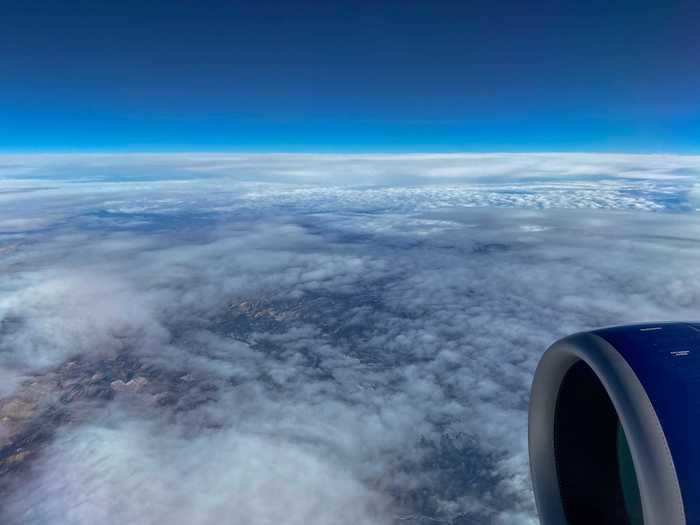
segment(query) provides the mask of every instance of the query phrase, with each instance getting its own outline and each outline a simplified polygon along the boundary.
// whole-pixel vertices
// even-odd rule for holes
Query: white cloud
[[[392,523],[400,517],[410,522],[531,523],[534,518],[526,456],[526,407],[532,371],[546,344],[566,333],[605,324],[696,317],[700,302],[698,216],[688,211],[700,161],[692,157],[542,155],[426,156],[178,156],[12,158],[34,178],[0,181],[1,221],[50,220],[42,229],[0,233],[0,373],[4,398],[37,396],[37,386],[80,398],[57,405],[70,416],[47,435],[45,453],[27,460],[28,470],[0,476],[12,495],[4,507],[6,523],[199,522],[232,516],[240,523]],[[109,393],[112,378],[125,383],[134,377],[148,378],[140,391],[90,397],[89,392]],[[76,355],[83,358],[77,369],[64,368]],[[94,179],[75,183],[70,172]]]
[[[46,524],[125,523],[160,524],[215,524],[232,520],[242,524],[265,524],[280,523],[312,525],[336,524],[361,525],[388,523],[386,501],[342,469],[305,447],[270,437],[243,434],[229,430],[190,439],[138,422],[117,426],[94,426],[59,436],[46,452],[45,457],[35,464],[22,493],[13,494],[1,512],[9,522]]]

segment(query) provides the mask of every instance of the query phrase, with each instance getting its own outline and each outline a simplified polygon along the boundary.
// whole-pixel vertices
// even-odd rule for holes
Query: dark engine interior
[[[568,525],[643,525],[643,520],[640,496],[634,466],[625,435],[614,407],[601,382],[591,368],[584,361],[578,361],[567,372],[560,387],[555,413],[554,446],[560,492]]]

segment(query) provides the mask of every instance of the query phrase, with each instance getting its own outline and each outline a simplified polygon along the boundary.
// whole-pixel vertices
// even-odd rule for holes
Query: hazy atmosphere
[[[615,323],[695,318],[700,304],[700,218],[700,157],[610,155],[5,155],[0,160],[0,520],[4,524],[154,523],[205,524],[232,518],[239,524],[536,524],[527,463],[527,402],[533,370],[546,345],[567,333]]]

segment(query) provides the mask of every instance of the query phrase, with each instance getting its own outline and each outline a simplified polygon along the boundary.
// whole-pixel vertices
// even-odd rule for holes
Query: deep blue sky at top
[[[250,2],[164,1],[22,1],[0,4],[0,151],[189,150],[300,151],[656,151],[700,152],[700,2],[616,2],[612,1],[567,2],[402,0]]]

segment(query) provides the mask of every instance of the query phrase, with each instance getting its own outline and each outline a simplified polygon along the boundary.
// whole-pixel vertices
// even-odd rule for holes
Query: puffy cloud
[[[287,442],[270,436],[250,435],[228,430],[187,439],[162,428],[140,422],[129,422],[122,425],[95,425],[59,436],[51,445],[44,458],[34,465],[24,487],[32,496],[17,494],[4,504],[1,514],[12,523],[71,524],[98,523],[189,524],[214,524],[233,520],[237,523],[341,524],[364,525],[388,523],[387,502],[356,479],[340,465],[334,465],[310,447]]]
[[[0,342],[1,355],[6,359],[4,365],[21,364],[40,368],[58,364],[72,355],[96,352],[116,352],[130,345],[151,349],[162,346],[168,339],[167,331],[152,315],[142,296],[125,284],[110,276],[91,274],[88,269],[82,271],[42,272],[26,278],[37,282],[27,283],[15,292],[0,300],[0,316],[8,325]]]

